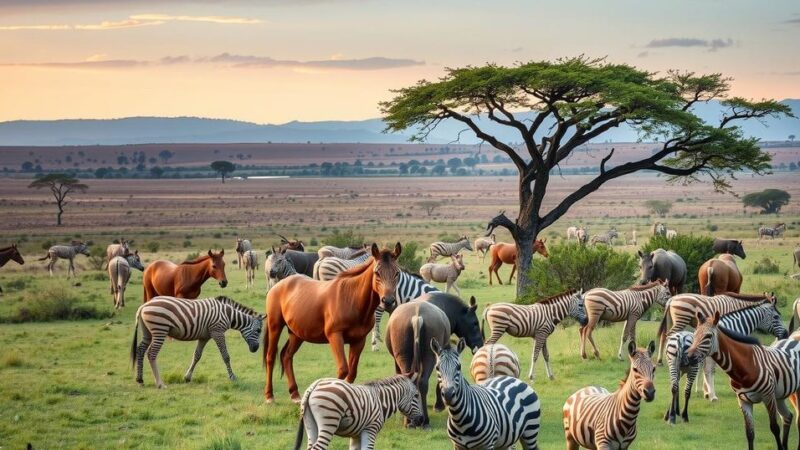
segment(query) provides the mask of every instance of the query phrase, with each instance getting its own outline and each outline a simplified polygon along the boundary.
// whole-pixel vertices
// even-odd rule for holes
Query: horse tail
[[[709,296],[713,296],[714,295],[714,291],[712,279],[713,278],[714,270],[713,268],[710,264],[709,266],[706,270],[707,274],[707,282],[706,286],[703,287],[705,292],[705,295]]]
[[[421,373],[420,359],[424,353],[424,349],[422,348],[423,336],[423,331],[424,322],[422,316],[419,315],[419,311],[417,311],[417,316],[412,317],[413,339],[412,373]],[[419,383],[419,376],[417,380]]]
[[[137,309],[134,326],[134,331],[133,338],[131,346],[130,355],[132,368],[135,368],[137,357],[137,350],[138,332],[140,324],[140,313]]]
[[[664,315],[659,326],[658,333],[657,335],[659,339],[660,340],[662,336],[666,333],[667,329],[667,323],[669,315],[669,305],[667,305],[664,311]]]

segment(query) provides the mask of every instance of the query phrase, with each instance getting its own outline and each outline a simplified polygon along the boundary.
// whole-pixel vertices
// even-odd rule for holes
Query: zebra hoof
[[[229,375],[229,380],[233,382],[237,381],[238,379],[235,375],[231,375],[230,377]]]
[[[167,385],[162,383],[156,386],[158,387],[156,388],[161,389],[167,389]]]
[[[548,379],[551,381],[553,381],[555,379],[554,376],[555,375],[548,375]]]
[[[192,377],[190,376],[184,376],[184,382],[189,383],[192,381]]]

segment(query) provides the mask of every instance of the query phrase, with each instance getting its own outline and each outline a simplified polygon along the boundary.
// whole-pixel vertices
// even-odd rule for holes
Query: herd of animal
[[[107,248],[108,271],[115,308],[124,307],[124,292],[132,268],[143,271],[144,301],[138,309],[130,356],[141,386],[146,355],[158,388],[166,387],[157,367],[157,356],[167,337],[198,343],[184,380],[190,381],[207,342],[214,339],[231,380],[235,379],[225,341],[226,330],[237,329],[253,353],[263,346],[266,403],[274,402],[273,375],[276,359],[287,379],[290,398],[300,404],[301,417],[295,447],[307,436],[308,448],[324,449],[336,435],[351,438],[351,448],[371,448],[386,419],[399,410],[409,427],[430,427],[427,404],[429,377],[436,371],[435,411],[448,410],[447,433],[456,448],[510,448],[518,442],[526,449],[536,449],[541,418],[539,397],[530,385],[521,380],[519,356],[498,341],[505,335],[533,338],[529,379],[535,383],[534,367],[541,353],[549,380],[555,378],[546,341],[559,323],[572,318],[580,325],[580,355],[587,359],[586,342],[591,344],[595,359],[601,355],[591,333],[600,321],[625,322],[616,357],[629,360],[629,371],[614,393],[600,387],[584,387],[567,398],[563,408],[563,424],[567,448],[627,448],[636,437],[636,422],[642,401],[654,401],[655,364],[666,354],[672,394],[664,419],[673,424],[678,414],[687,422],[691,388],[703,368],[705,396],[714,401],[713,377],[716,364],[728,374],[742,410],[749,448],[754,448],[753,403],[765,403],[778,448],[786,448],[792,417],[784,401],[790,399],[800,422],[800,329],[800,297],[794,302],[789,329],[782,323],[774,294],[741,294],[742,276],[735,259],[746,257],[741,241],[716,239],[713,247],[718,256],[706,262],[697,273],[701,293],[683,293],[689,275],[682,256],[662,248],[646,254],[639,252],[640,284],[619,291],[596,287],[585,292],[572,289],[529,305],[498,303],[487,306],[479,316],[477,299],[461,300],[456,281],[464,266],[462,249],[491,255],[490,278],[503,263],[516,265],[516,245],[497,242],[493,235],[472,242],[465,236],[455,242],[436,242],[430,245],[430,257],[418,276],[401,270],[398,261],[403,249],[399,241],[392,249],[380,249],[376,244],[345,248],[326,246],[308,253],[302,241],[281,237],[281,245],[266,252],[265,271],[269,282],[264,315],[227,297],[200,298],[202,284],[212,277],[226,287],[224,249],[178,265],[161,259],[144,267],[138,253],[123,239]],[[301,397],[294,371],[294,356],[304,342],[330,345],[336,367],[335,377],[313,381]],[[381,315],[389,312],[385,346],[394,363],[395,375],[376,381],[355,385],[360,357],[371,332],[373,351],[379,350]],[[665,308],[657,339],[644,348],[636,346],[636,324],[655,303]],[[236,238],[237,265],[247,271],[247,288],[252,288],[259,257],[249,240]],[[88,253],[88,243],[79,242],[51,247],[46,257],[50,273],[57,258],[68,259],[74,276],[74,256]],[[0,267],[10,260],[25,263],[15,244],[0,250]],[[463,377],[460,354],[468,347],[473,354],[469,371],[475,384]],[[748,336],[756,331],[773,334],[778,340],[768,347]],[[585,227],[568,229],[568,237],[586,243]],[[548,257],[545,240],[535,240],[532,251]],[[589,241],[609,243],[617,233],[614,229]],[[682,412],[678,385],[683,375],[687,378]],[[653,233],[668,235],[667,227],[657,223]],[[289,337],[278,352],[279,339],[285,328]],[[431,280],[447,284],[445,293],[430,284]],[[437,258],[450,258],[449,264],[436,264]],[[800,247],[794,259],[800,263]],[[487,322],[491,332],[485,340]]]

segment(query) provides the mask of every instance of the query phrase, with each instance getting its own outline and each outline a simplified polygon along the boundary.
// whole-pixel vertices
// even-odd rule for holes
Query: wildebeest
[[[640,283],[643,284],[658,280],[669,280],[670,288],[672,295],[683,292],[683,287],[685,283],[687,274],[687,269],[686,264],[682,257],[673,251],[669,251],[659,248],[647,254],[638,251],[638,255],[640,259]]]
[[[309,277],[313,277],[314,265],[318,261],[319,257],[316,252],[306,252],[291,250],[272,249],[275,255],[272,262],[274,272],[274,268],[281,256],[290,262],[296,272],[300,274],[303,274]]]
[[[489,284],[492,285],[492,275],[494,274],[497,278],[498,283],[502,285],[499,275],[499,269],[504,263],[512,265],[512,269],[508,283],[510,284],[516,270],[517,251],[516,244],[500,242],[491,247],[491,254],[492,260],[489,267]],[[549,256],[545,244],[546,239],[536,239],[533,244],[533,253],[538,253],[545,257]]]
[[[446,288],[445,292],[449,293],[451,286],[460,297],[461,293],[460,289],[456,284],[457,279],[465,268],[462,255],[459,254],[455,255],[451,255],[451,263],[447,264],[426,263],[420,267],[420,274],[425,282],[429,283],[433,281],[446,283]]]
[[[74,278],[75,275],[74,259],[78,254],[82,254],[86,256],[90,256],[89,247],[90,243],[88,243],[73,240],[69,245],[55,245],[50,247],[46,256],[38,259],[40,261],[48,260],[49,258],[48,269],[51,277],[53,274],[53,269],[58,259],[60,258],[69,260],[69,264],[67,274],[67,278],[71,272]]]
[[[742,282],[742,275],[737,266],[733,255],[727,254],[723,254],[707,261],[699,269],[698,276],[700,293],[709,296],[720,294],[727,292],[739,293]]]
[[[724,254],[722,253],[732,254],[738,256],[743,259],[745,259],[746,255],[742,245],[742,241],[740,240],[723,239],[715,238],[713,245],[713,251],[718,254]]]
[[[442,342],[449,342],[451,333],[450,322],[444,311],[429,303],[415,301],[398,306],[393,312],[387,325],[386,340],[386,348],[395,360],[395,373],[418,373],[417,383],[421,396],[423,408],[423,426],[429,429],[429,419],[427,409],[427,397],[429,386],[429,378],[434,369],[436,358],[427,344],[433,337]],[[443,407],[437,383],[437,407],[440,411]]]
[[[210,278],[216,279],[222,288],[227,287],[227,277],[225,272],[224,249],[215,254],[210,249],[207,254],[192,261],[176,264],[166,260],[159,260],[152,263],[145,269],[143,277],[144,296],[143,301],[147,302],[154,297],[160,295],[191,299],[197,298],[200,294],[203,283]]]

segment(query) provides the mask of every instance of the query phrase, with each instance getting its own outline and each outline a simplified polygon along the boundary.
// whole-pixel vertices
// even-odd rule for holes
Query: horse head
[[[220,287],[225,288],[228,283],[225,271],[224,250],[223,248],[219,253],[213,253],[211,249],[207,252],[210,259],[210,266],[209,275],[219,282]]]
[[[11,249],[12,247],[12,250],[11,259],[21,265],[24,265],[24,260],[21,254],[18,249],[17,244],[12,244]]]
[[[550,257],[545,244],[546,240],[547,239],[537,239],[534,241],[533,248],[534,252],[539,254],[545,257]]]
[[[371,254],[374,259],[373,268],[373,276],[372,287],[374,292],[378,294],[381,300],[381,304],[388,310],[392,310],[396,302],[396,287],[399,280],[401,271],[400,267],[397,263],[397,259],[400,255],[402,251],[401,243],[397,242],[393,251],[388,249],[380,250],[374,242],[371,247]]]

